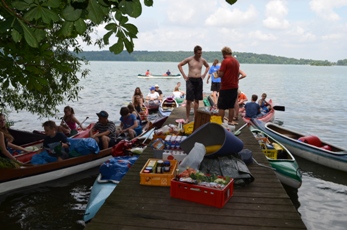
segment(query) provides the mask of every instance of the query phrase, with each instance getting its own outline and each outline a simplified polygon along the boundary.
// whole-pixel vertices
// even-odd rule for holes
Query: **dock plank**
[[[130,169],[91,222],[86,225],[85,229],[107,230],[112,229],[214,229],[255,229],[307,229],[299,214],[272,169],[260,166],[254,163],[249,166],[249,170],[255,178],[254,182],[244,186],[235,186],[233,196],[224,207],[220,209],[200,204],[173,198],[170,197],[170,187],[143,186],[139,184],[140,178],[139,173],[148,158],[153,158],[153,153],[148,147],[142,154],[136,163]],[[262,153],[257,142],[246,126],[238,137],[244,142],[244,148],[251,150],[257,162],[269,167],[268,161]],[[175,120],[184,117],[184,108],[177,108],[172,113],[165,124],[175,124]],[[243,121],[240,121],[237,128],[243,125]]]

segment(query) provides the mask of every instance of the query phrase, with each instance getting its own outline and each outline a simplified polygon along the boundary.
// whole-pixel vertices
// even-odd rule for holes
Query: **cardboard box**
[[[234,182],[233,178],[223,189],[216,189],[203,186],[196,185],[178,181],[173,179],[171,182],[170,195],[171,197],[181,199],[198,203],[219,208],[221,208],[229,201],[233,194]]]
[[[141,171],[140,172],[140,183],[141,185],[158,186],[170,186],[171,182],[171,181],[175,176],[177,165],[178,164],[176,160],[170,160],[170,170],[169,172],[157,173],[145,173],[143,172],[148,165],[150,163],[148,162],[161,160],[163,159],[158,159],[150,158],[143,167]]]

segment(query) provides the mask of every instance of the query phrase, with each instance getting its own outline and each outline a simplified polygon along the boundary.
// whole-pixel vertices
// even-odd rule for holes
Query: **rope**
[[[263,164],[258,163],[252,156],[253,161],[259,166],[274,170],[275,172],[276,169],[265,165]]]

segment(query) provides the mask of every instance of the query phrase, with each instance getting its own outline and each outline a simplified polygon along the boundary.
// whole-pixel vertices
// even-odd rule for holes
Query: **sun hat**
[[[159,87],[158,83],[157,85],[156,83],[154,87]]]
[[[155,90],[155,87],[151,86],[153,87],[150,87],[150,90]]]
[[[107,112],[105,111],[101,111],[98,113],[96,113],[98,117],[102,117],[107,118],[109,116]]]

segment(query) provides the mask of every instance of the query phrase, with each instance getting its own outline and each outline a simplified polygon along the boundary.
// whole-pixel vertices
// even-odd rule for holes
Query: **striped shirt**
[[[116,127],[114,123],[115,122],[109,121],[105,125],[100,123],[101,122],[96,122],[93,128],[93,131],[99,131],[97,132],[101,133],[105,132],[109,130],[110,132],[111,133],[107,136],[114,139],[117,137],[116,132]]]

